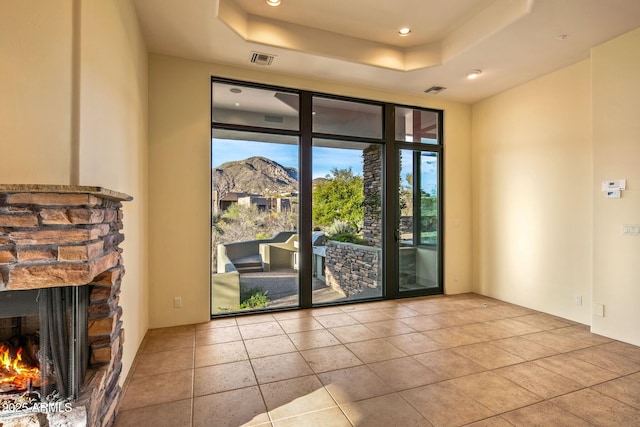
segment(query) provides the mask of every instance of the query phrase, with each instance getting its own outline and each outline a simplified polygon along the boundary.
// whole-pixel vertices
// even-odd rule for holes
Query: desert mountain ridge
[[[255,156],[242,160],[227,162],[212,168],[212,189],[224,192],[233,192],[266,195],[274,195],[298,192],[298,172],[296,168],[284,166],[273,160],[260,156]]]
[[[212,168],[212,190],[217,190],[223,193],[242,193],[262,195],[279,195],[293,193],[298,193],[298,170],[293,167],[284,166],[273,160],[262,156],[254,156],[247,159],[227,162]],[[325,182],[328,178],[321,177],[313,179],[313,185]]]

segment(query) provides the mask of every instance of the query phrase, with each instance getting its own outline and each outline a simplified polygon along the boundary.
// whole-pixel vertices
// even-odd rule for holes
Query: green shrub
[[[259,308],[265,307],[269,304],[270,300],[267,294],[267,291],[265,291],[260,287],[257,287],[249,289],[241,290],[241,299],[240,309]]]
[[[337,234],[329,236],[327,237],[331,240],[342,242],[351,243],[362,245],[366,245],[366,241],[359,236],[356,235],[352,233],[339,233],[341,234]]]
[[[329,235],[352,234],[355,231],[349,222],[346,221],[336,220],[329,226],[326,232]]]

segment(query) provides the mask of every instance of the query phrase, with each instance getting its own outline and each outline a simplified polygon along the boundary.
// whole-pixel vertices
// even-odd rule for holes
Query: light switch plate
[[[602,190],[603,192],[607,192],[613,190],[625,190],[626,188],[626,179],[620,179],[622,180],[617,180],[603,181],[602,184]]]

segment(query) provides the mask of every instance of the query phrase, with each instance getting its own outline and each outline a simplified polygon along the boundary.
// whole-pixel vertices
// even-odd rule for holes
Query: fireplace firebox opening
[[[89,286],[63,287],[33,290],[0,292],[0,408],[8,409],[8,413],[28,410],[36,406],[51,405],[58,406],[62,403],[72,402],[78,398],[89,360],[88,355],[88,312]]]

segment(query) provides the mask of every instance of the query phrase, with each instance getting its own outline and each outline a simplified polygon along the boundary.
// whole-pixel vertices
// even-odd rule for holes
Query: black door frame
[[[443,210],[444,202],[443,111],[439,110],[415,106],[408,106],[283,87],[268,85],[211,76],[211,84],[222,83],[263,89],[280,90],[297,94],[299,98],[299,130],[295,131],[215,122],[211,121],[212,137],[214,128],[294,136],[299,137],[299,241],[300,245],[299,258],[299,278],[298,283],[299,305],[294,307],[216,314],[211,317],[220,317],[323,306],[365,302],[378,300],[439,294],[444,293],[444,219]],[[383,291],[381,297],[317,304],[313,304],[312,291],[312,253],[309,249],[312,245],[312,154],[314,138],[325,138],[381,144],[383,148],[382,195],[382,283]],[[437,288],[420,289],[400,292],[398,279],[399,261],[398,257],[400,212],[398,204],[399,190],[399,154],[401,149],[434,152],[438,154],[438,282]],[[378,139],[313,133],[313,100],[315,96],[372,105],[382,106],[382,138]],[[437,144],[426,144],[396,141],[395,116],[396,106],[437,113],[438,129]]]

